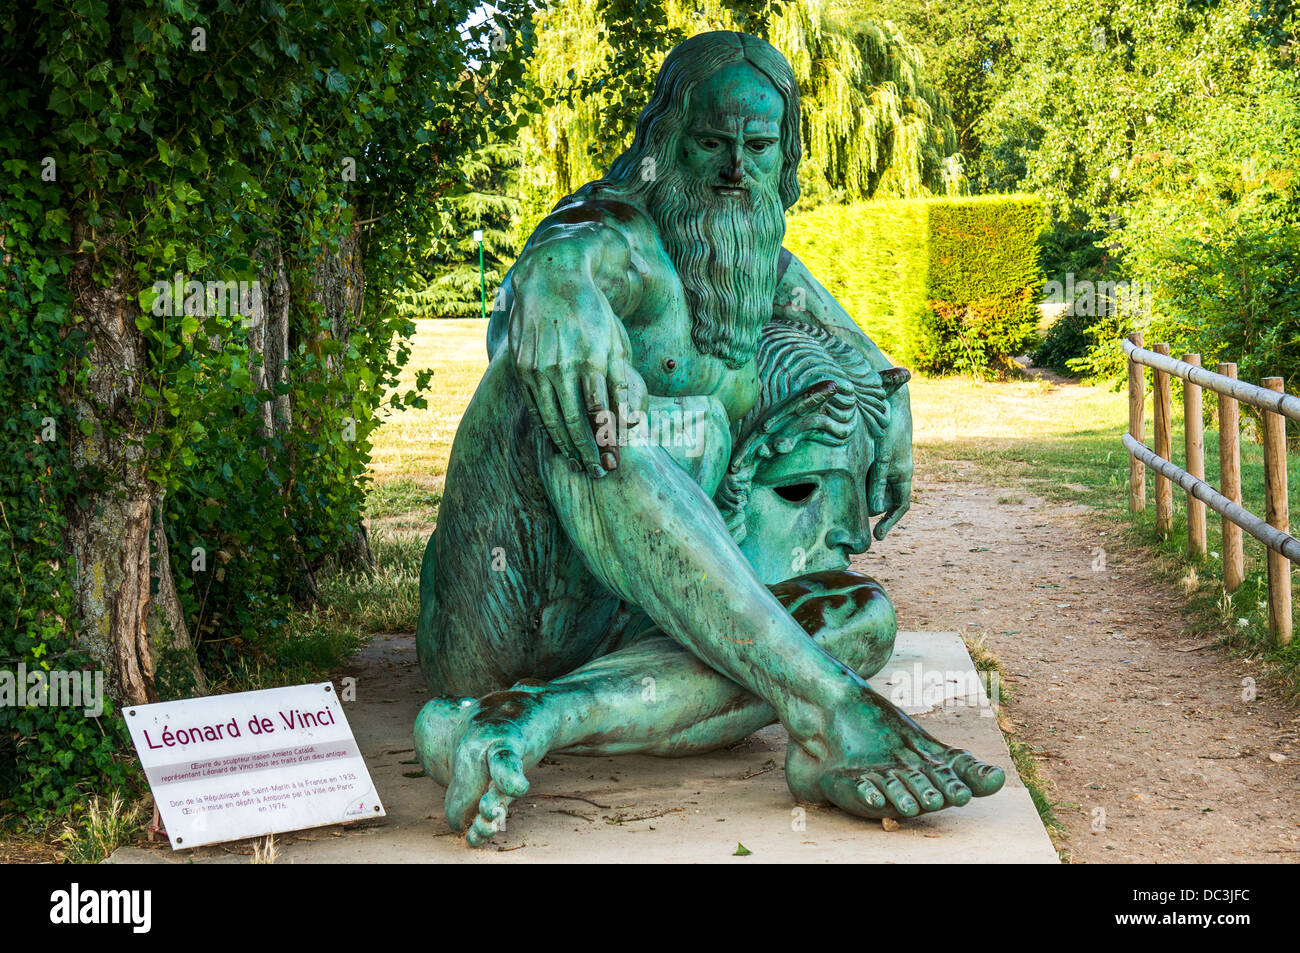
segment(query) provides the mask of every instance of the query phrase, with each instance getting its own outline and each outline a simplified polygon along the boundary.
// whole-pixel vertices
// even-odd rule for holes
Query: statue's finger
[[[893,528],[910,509],[911,501],[911,480],[900,480],[889,484],[891,496],[890,501],[890,508],[883,519],[876,524],[876,539],[880,540],[884,539],[886,534]]]
[[[608,388],[620,406],[620,414],[646,411],[648,407],[648,392],[640,374],[625,356],[626,352],[620,349],[611,350],[607,366]]]
[[[536,377],[536,363],[538,331],[534,328],[524,328],[521,322],[512,321],[510,327],[510,345],[517,374],[528,383],[532,383]]]
[[[616,469],[618,464],[619,440],[625,422],[620,420],[616,412],[617,399],[611,396],[606,377],[598,373],[588,372],[582,378],[582,392],[589,420],[600,454],[600,464],[607,472]]]
[[[572,376],[557,369],[551,376],[551,383],[556,395],[565,432],[570,444],[576,452],[579,461],[591,476],[603,476],[605,471],[600,462],[600,450],[597,446],[584,403],[580,398],[579,391],[580,384]]]
[[[876,461],[868,475],[868,514],[873,517],[884,513],[886,509],[886,495],[888,487],[888,460],[882,457]],[[877,535],[877,540],[884,537]]]
[[[564,427],[564,418],[560,410],[559,400],[549,382],[544,377],[537,387],[537,394],[533,401],[537,408],[538,415],[542,420],[542,425],[557,450],[566,457],[572,467],[580,467],[581,463],[576,450]]]

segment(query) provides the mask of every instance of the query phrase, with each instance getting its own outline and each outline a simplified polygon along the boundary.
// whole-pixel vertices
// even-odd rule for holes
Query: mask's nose
[[[870,548],[871,536],[865,482],[856,488],[853,501],[845,515],[845,524],[831,527],[826,536],[827,545],[833,547],[843,547],[853,554],[863,552]]]

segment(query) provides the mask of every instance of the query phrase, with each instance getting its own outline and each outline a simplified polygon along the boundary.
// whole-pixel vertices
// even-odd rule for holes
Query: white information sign
[[[135,706],[123,712],[174,850],[379,816],[385,813],[332,684],[324,683]]]

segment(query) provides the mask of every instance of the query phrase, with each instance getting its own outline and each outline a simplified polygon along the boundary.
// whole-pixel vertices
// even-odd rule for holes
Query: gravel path
[[[1033,749],[1066,832],[1057,845],[1074,862],[1286,862],[1300,858],[1300,716],[1258,686],[1252,701],[1247,679],[1260,680],[1257,667],[1186,636],[1182,593],[1150,572],[1148,553],[1116,545],[1091,509],[1048,502],[1019,490],[981,485],[973,465],[956,462],[919,469],[912,510],[886,541],[855,561],[855,567],[882,580],[898,607],[900,629],[981,634],[1001,662],[1012,697],[1004,706],[1004,724]]]

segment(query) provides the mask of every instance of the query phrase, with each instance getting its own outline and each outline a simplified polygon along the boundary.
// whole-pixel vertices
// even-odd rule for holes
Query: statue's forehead
[[[799,441],[790,452],[769,457],[759,466],[755,475],[755,483],[773,485],[788,481],[801,475],[839,471],[855,475],[864,473],[871,464],[873,447],[865,432],[866,428],[859,420],[848,440],[842,443],[827,443],[807,438]]]
[[[692,95],[691,118],[694,123],[743,120],[749,123],[779,128],[784,113],[784,104],[780,94],[771,81],[760,71],[747,62],[742,61],[725,66],[713,73],[696,87]]]

